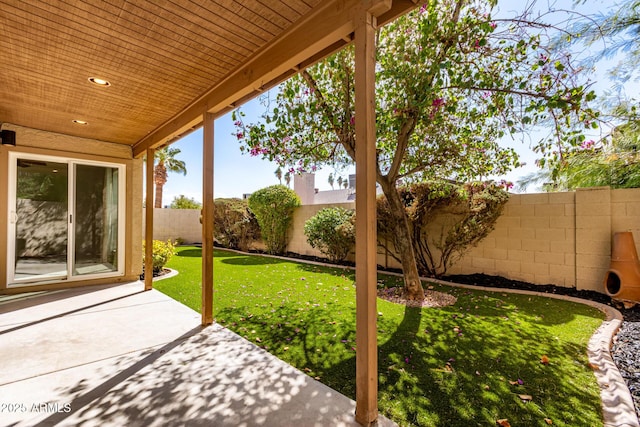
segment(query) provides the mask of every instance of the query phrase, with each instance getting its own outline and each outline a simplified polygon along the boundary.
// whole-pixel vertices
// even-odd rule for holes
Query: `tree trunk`
[[[153,171],[153,180],[156,185],[156,196],[153,205],[154,208],[162,208],[162,191],[167,181],[167,169],[161,159],[156,166]]]
[[[162,208],[163,187],[163,185],[156,182],[155,187],[155,195],[154,208]]]
[[[394,184],[385,183],[381,185],[388,202],[393,219],[395,232],[394,243],[396,249],[401,260],[405,289],[405,295],[408,300],[423,300],[425,295],[419,276],[416,259],[409,228],[409,224],[406,212],[405,207]]]
[[[164,163],[160,162],[155,166],[154,175],[155,191],[155,195],[154,208],[162,208],[163,187],[167,180],[167,173]]]

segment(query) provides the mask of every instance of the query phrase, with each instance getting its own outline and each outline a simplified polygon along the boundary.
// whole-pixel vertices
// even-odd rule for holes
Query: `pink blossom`
[[[495,29],[497,26],[498,25],[494,22],[491,22],[490,24],[491,28]]]
[[[257,156],[263,154],[267,154],[269,150],[261,148],[260,146],[256,146],[256,147],[251,148],[250,153],[251,156]]]
[[[425,4],[421,6],[419,12],[421,14],[425,13],[427,9],[427,4]]]
[[[445,103],[444,99],[442,98],[437,98],[432,101],[432,106],[436,108],[438,108],[444,105]]]
[[[351,116],[350,120],[350,124],[351,126],[355,125],[355,116]]]
[[[239,120],[236,120],[234,123],[235,126],[241,126],[242,124],[243,123]]]
[[[581,149],[586,150],[594,148],[595,142],[596,141],[590,140],[582,142],[582,143],[580,147]]]
[[[501,180],[499,183],[499,185],[505,188],[505,190],[510,190],[514,185],[512,182],[504,180]]]
[[[244,137],[244,133],[240,132],[239,131],[236,135],[237,139],[239,140],[244,139],[245,135]]]

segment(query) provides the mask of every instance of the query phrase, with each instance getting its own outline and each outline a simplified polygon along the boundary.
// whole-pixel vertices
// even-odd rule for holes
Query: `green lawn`
[[[494,426],[497,419],[508,419],[512,426],[548,426],[547,419],[555,426],[602,426],[599,388],[586,357],[586,342],[605,316],[598,311],[587,306],[547,298],[469,290],[430,284],[436,290],[457,296],[457,304],[443,308],[408,308],[378,299],[379,381],[379,404],[381,413],[402,425],[437,426]],[[321,267],[271,258],[215,251],[214,315],[217,321],[327,385],[350,397],[355,398],[355,292],[353,271],[346,269]],[[181,247],[168,265],[181,273],[177,276],[157,282],[155,288],[199,311],[201,302],[200,283],[200,248]],[[379,275],[379,286],[396,286],[401,284],[396,276]],[[539,362],[543,355],[549,356],[549,364]],[[531,401],[521,399],[518,395],[530,395]]]

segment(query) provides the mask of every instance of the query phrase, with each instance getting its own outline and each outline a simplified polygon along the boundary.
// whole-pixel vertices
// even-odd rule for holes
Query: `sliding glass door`
[[[13,261],[15,281],[24,281],[60,279],[67,277],[68,233],[68,164],[34,159],[17,158],[16,162],[15,189],[15,198],[12,204],[14,210],[10,214],[10,221],[16,228],[9,236],[13,236],[13,255],[8,262]]]
[[[72,219],[74,231],[74,253],[72,275],[84,275],[117,271],[118,267],[118,169],[113,167],[85,165],[76,164],[75,169],[75,223]]]
[[[8,283],[16,285],[55,280],[69,280],[122,273],[123,194],[123,166],[16,154],[12,153],[11,166],[12,185],[10,189],[9,235],[8,250],[10,257]]]

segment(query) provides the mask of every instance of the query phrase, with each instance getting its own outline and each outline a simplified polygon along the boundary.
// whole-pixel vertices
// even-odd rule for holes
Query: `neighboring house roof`
[[[325,204],[344,203],[351,202],[355,201],[355,190],[351,189],[340,189],[336,190],[320,191],[314,195],[313,204]]]

